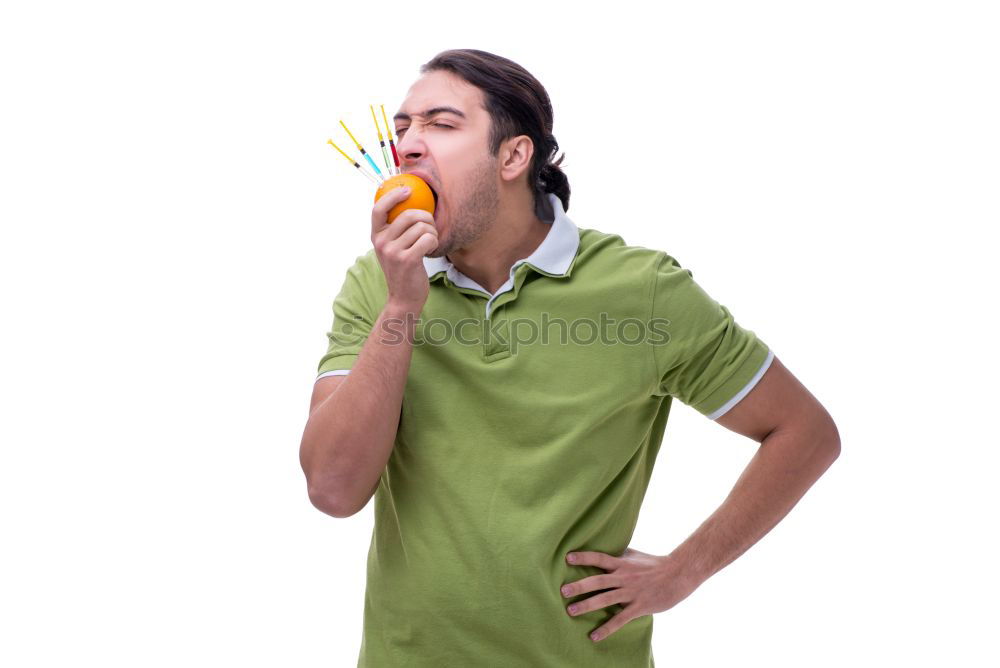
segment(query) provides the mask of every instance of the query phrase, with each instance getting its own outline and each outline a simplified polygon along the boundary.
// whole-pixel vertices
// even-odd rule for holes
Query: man
[[[754,333],[743,328],[693,281],[692,273],[664,252],[628,245],[618,236],[576,226],[568,217],[569,183],[558,165],[549,97],[534,77],[507,59],[477,50],[444,51],[424,66],[395,117],[402,170],[425,179],[439,198],[434,215],[411,208],[386,225],[387,211],[407,196],[400,188],[382,197],[372,210],[372,250],[357,259],[336,298],[328,351],[320,363],[300,452],[310,498],[317,508],[336,517],[350,517],[375,496],[375,525],[369,552],[360,666],[651,667],[652,614],[674,606],[772,529],[839,454],[839,433],[830,415]],[[762,444],[724,504],[669,556],[650,555],[628,548],[674,396],[725,427]]]

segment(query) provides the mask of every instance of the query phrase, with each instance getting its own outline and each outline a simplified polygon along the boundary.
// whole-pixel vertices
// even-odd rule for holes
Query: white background
[[[654,655],[662,666],[997,665],[996,563],[998,438],[987,418],[997,403],[995,258],[1000,156],[997,19],[991,2],[844,2],[615,3],[610,7],[504,3],[10,3],[0,13],[3,309],[0,499],[3,529],[0,663],[10,666],[354,666],[361,637],[365,563],[373,506],[346,520],[326,516],[310,506],[297,454],[312,384],[345,270],[368,246],[372,187],[324,142],[342,136],[341,117],[373,146],[369,102],[395,112],[421,64],[445,48],[481,48],[520,62],[548,88],[572,189],[571,220],[674,255],[744,326],[757,332],[837,419],[843,455],[772,532],[679,605],[655,616]],[[632,546],[650,553],[668,554],[720,504],[757,446],[678,403],[674,409]]]

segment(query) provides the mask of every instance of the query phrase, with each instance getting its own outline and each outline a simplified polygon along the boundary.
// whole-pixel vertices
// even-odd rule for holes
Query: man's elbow
[[[841,451],[841,441],[839,431],[836,424],[830,415],[824,412],[824,417],[821,421],[822,426],[819,430],[819,435],[816,440],[820,448],[831,465],[839,456]]]
[[[841,449],[841,439],[836,423],[826,411],[822,409],[778,427],[764,440],[773,439],[790,444],[794,443],[798,456],[818,462],[823,461],[823,471],[827,468],[839,457]]]
[[[332,495],[325,490],[320,489],[310,486],[308,490],[309,499],[313,506],[322,512],[336,518],[347,518],[352,516],[362,509],[355,504],[348,503],[334,495]]]

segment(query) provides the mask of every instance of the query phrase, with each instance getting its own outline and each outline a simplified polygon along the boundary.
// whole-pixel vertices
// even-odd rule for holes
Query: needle
[[[388,123],[386,113],[384,109],[384,105],[380,105],[382,110],[383,116],[387,130],[388,138],[396,169],[396,173],[399,174],[399,167],[400,165],[396,149],[391,132],[391,127]]]
[[[384,180],[384,177],[381,171],[362,146],[353,135],[341,119],[340,123],[354,142],[364,158],[367,160],[370,165],[375,171],[379,178]]]
[[[387,172],[392,176],[393,172],[387,153],[384,139],[372,105],[370,105],[370,110],[377,129],[378,137],[384,161],[387,168]]]
[[[332,139],[328,139],[328,143],[336,149],[340,153],[351,163],[358,169],[360,173],[377,185],[380,185],[380,182],[367,172],[363,170],[360,164],[350,157],[332,142]]]

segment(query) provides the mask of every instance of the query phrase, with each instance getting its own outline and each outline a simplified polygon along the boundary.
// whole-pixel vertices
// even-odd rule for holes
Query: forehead
[[[487,114],[483,104],[482,91],[451,72],[438,70],[424,74],[411,85],[396,115],[396,119],[404,119],[408,117],[420,117],[428,110],[443,107],[450,107],[462,112],[467,120],[474,121],[479,120]]]

